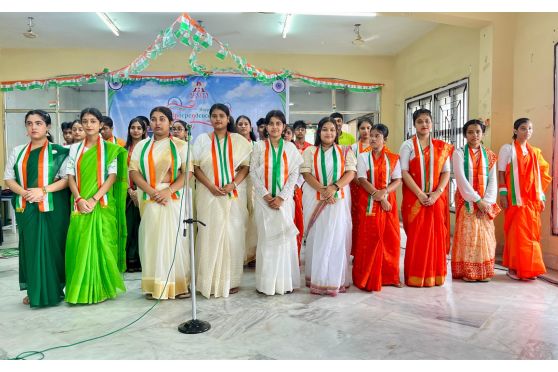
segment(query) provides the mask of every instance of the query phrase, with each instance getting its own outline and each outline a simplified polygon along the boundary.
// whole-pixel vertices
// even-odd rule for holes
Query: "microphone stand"
[[[183,323],[178,326],[178,331],[187,334],[193,334],[202,333],[208,331],[211,327],[209,322],[197,319],[196,292],[196,286],[195,263],[194,240],[194,223],[199,223],[204,226],[206,226],[203,222],[193,219],[193,215],[192,198],[190,186],[190,177],[187,176],[183,188],[183,195],[187,195],[187,201],[184,205],[185,210],[183,224],[184,225],[183,236],[187,237],[186,229],[186,225],[188,225],[189,237],[190,259],[191,279],[190,289],[192,302],[192,319]],[[188,147],[187,164],[189,164],[189,160],[191,157],[191,146],[192,142],[191,129],[191,125],[187,125]]]

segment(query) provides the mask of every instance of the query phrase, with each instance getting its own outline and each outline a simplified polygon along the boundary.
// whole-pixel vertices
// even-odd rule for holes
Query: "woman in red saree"
[[[548,164],[541,154],[541,150],[530,145],[528,141],[532,134],[533,128],[532,122],[527,118],[520,118],[514,122],[514,141],[510,144],[505,144],[500,150],[498,162],[500,203],[505,211],[505,221],[504,225],[505,241],[503,263],[509,270],[507,274],[510,278],[518,280],[533,279],[546,272],[541,249],[541,214],[545,207],[545,197],[544,192],[551,182],[551,178]]]
[[[365,217],[366,209],[366,202],[368,199],[368,193],[361,186],[360,179],[356,178],[350,183],[351,199],[351,215],[353,224],[352,237],[352,242],[351,255],[354,255],[354,250],[358,243],[358,235],[357,233],[360,220]],[[373,125],[370,119],[365,118],[357,120],[357,128],[359,135],[359,139],[356,144],[351,145],[351,149],[355,154],[355,156],[358,160],[359,155],[363,153],[367,153],[371,151],[370,140],[370,131]]]
[[[426,109],[419,109],[413,113],[413,122],[417,134],[402,144],[400,152],[400,157],[403,181],[403,191],[402,212],[403,224],[407,237],[404,266],[405,285],[416,287],[427,287],[443,285],[447,272],[446,256],[450,247],[450,229],[447,185],[450,177],[450,157],[453,151],[453,146],[443,141],[431,138],[432,120],[431,112]]]
[[[367,291],[380,291],[383,284],[401,287],[399,275],[400,240],[400,228],[395,191],[401,183],[401,169],[399,161],[399,155],[392,153],[385,144],[389,131],[386,125],[378,124],[373,126],[370,132],[371,151],[361,153],[357,160],[357,175],[365,197],[360,199],[364,213],[360,216],[358,227],[355,232],[353,219],[353,235],[357,236],[358,244],[353,243],[353,253],[354,257],[352,274],[354,286]]]

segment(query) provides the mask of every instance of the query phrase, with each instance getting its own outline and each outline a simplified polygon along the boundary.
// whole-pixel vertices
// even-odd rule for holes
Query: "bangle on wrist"
[[[79,203],[80,200],[84,200],[83,199],[80,195],[79,197],[75,199],[75,202],[76,204]]]
[[[96,202],[98,201],[98,199],[94,197],[96,196],[94,194],[91,198]]]
[[[371,196],[373,196],[379,191],[377,190],[376,190],[372,192]]]
[[[175,191],[174,191],[170,185],[167,187],[171,194],[171,195],[174,194]]]
[[[46,186],[43,186],[42,189],[43,195],[46,195],[47,193]]]
[[[338,184],[336,183],[334,183],[331,185],[335,187],[338,192],[340,188]]]

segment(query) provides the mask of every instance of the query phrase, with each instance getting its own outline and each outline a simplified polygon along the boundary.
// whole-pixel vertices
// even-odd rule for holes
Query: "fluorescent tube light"
[[[292,14],[287,14],[284,20],[282,34],[282,38],[286,38],[288,32],[290,28],[292,20]]]
[[[106,13],[100,12],[95,13],[99,16],[99,17],[107,26],[116,36],[119,36],[119,30],[115,24],[113,22],[108,16]]]

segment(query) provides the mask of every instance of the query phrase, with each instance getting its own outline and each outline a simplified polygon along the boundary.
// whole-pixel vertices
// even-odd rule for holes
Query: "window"
[[[468,119],[468,79],[464,79],[432,91],[410,98],[405,101],[406,108],[405,123],[406,140],[410,138],[415,134],[415,129],[413,125],[412,116],[413,112],[420,108],[424,108],[428,109],[432,112],[433,120],[433,137],[443,140],[459,148],[465,146],[465,139],[462,133],[462,127]],[[455,204],[454,195],[456,188],[456,182],[452,172],[450,180],[450,211],[455,212]]]
[[[56,143],[63,143],[63,139],[60,124],[66,121],[72,121],[78,118],[82,109],[86,107],[96,107],[106,114],[106,96],[104,79],[94,84],[88,84],[78,87],[51,88],[23,91],[16,90],[4,93],[5,103],[4,117],[5,129],[5,152],[6,160],[15,146],[28,142],[24,122],[25,113],[34,109],[41,109],[46,111],[50,114],[52,123],[50,131]]]
[[[334,112],[339,112],[344,115],[344,119],[347,124],[344,130],[356,134],[356,123],[359,118],[364,117],[371,118],[375,124],[379,121],[381,92],[370,93],[352,92],[347,89],[336,89],[334,90],[309,86],[300,82],[294,81],[289,81],[289,108],[288,119],[289,123],[293,123],[297,120],[302,120],[310,124],[309,130],[307,132],[307,138],[309,137],[308,133],[313,132],[320,119]]]

